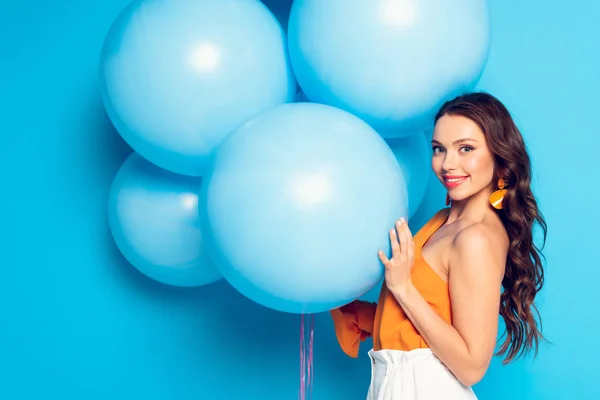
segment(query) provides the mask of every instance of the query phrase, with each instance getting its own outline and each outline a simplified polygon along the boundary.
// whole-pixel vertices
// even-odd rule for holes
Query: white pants
[[[436,356],[428,349],[424,348],[410,351],[388,350],[370,351],[369,356],[372,362],[372,377],[368,393],[367,400],[476,400],[477,398],[471,388],[464,386]]]

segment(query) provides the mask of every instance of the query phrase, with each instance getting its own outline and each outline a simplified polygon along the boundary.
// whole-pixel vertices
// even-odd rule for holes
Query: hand
[[[385,268],[385,282],[388,288],[395,297],[400,297],[412,286],[411,275],[414,263],[414,243],[412,235],[404,218],[401,218],[396,224],[395,229],[390,229],[390,240],[392,252],[392,256],[391,260],[386,257],[382,250],[378,252],[379,257]]]

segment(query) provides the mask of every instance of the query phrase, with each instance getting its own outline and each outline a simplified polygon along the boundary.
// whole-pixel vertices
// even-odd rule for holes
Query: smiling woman
[[[451,199],[456,200],[463,199],[490,186],[494,172],[494,159],[493,155],[486,145],[485,136],[475,121],[461,115],[446,114],[437,121],[436,128],[432,142],[433,151],[432,168],[448,191],[447,205]]]
[[[533,226],[537,222],[546,233],[546,225],[530,188],[530,162],[523,139],[504,105],[497,98],[485,93],[471,93],[456,98],[443,105],[436,116],[433,139],[432,169],[448,191],[448,208],[441,210],[413,237],[406,221],[402,217],[389,233],[392,250],[391,258],[379,251],[379,256],[385,267],[385,280],[378,304],[356,301],[331,312],[340,346],[350,356],[357,357],[359,342],[373,335],[374,348],[369,353],[374,366],[368,399],[474,399],[476,394],[469,388],[484,377],[494,353],[498,328],[498,309],[505,322],[507,335],[499,351],[507,363],[536,348],[542,336],[537,324],[534,300],[543,283],[543,272],[539,251],[533,243]]]
[[[541,253],[533,242],[533,228],[535,223],[539,224],[545,236],[547,227],[531,189],[531,162],[522,136],[505,106],[497,98],[485,93],[472,93],[458,98],[445,104],[436,117],[436,128],[433,139],[442,141],[452,137],[464,136],[457,150],[462,156],[455,167],[450,156],[432,157],[432,167],[437,176],[442,178],[450,173],[446,168],[456,168],[467,175],[466,185],[461,185],[448,192],[455,210],[462,212],[467,205],[476,201],[483,203],[487,200],[496,210],[503,210],[492,214],[499,218],[509,241],[500,312],[506,324],[507,335],[499,354],[506,354],[506,362],[535,347],[541,338],[534,315],[537,311],[533,301],[543,284],[544,272],[541,261]]]

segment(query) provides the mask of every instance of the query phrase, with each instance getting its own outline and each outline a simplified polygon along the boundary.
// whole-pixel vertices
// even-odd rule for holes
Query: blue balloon
[[[204,247],[205,235],[201,227],[198,211],[198,193],[201,186],[201,178],[178,175],[155,166],[133,152],[119,170],[112,184],[109,197],[109,222],[111,231],[116,244],[127,260],[142,273],[155,280],[168,285],[187,287],[205,285],[223,279],[208,257]]]
[[[442,102],[473,88],[481,76],[488,55],[490,43],[489,11],[485,0],[429,0],[409,1],[387,0],[294,0],[288,26],[288,38],[290,57],[298,82],[310,101],[332,105],[357,115],[377,129],[421,129],[428,125]]]
[[[428,139],[429,135],[424,132],[416,132],[414,134],[399,138],[385,139],[393,152],[406,180],[408,191],[408,195],[409,217],[412,217],[422,202],[428,183],[431,170],[431,145]]]
[[[283,29],[287,31],[287,26],[289,18],[290,11],[293,1],[294,0],[261,0],[273,13],[281,24]]]
[[[389,230],[398,218],[407,216],[407,199],[405,179],[392,151],[382,138],[362,120],[348,113],[330,106],[310,103],[294,103],[279,106],[257,116],[231,133],[216,152],[212,171],[206,178],[202,191],[202,219],[209,233],[211,256],[224,278],[241,293],[255,302],[276,310],[293,313],[314,313],[323,312],[350,302],[369,290],[383,278],[383,268],[377,256],[377,250],[389,251]]]
[[[213,150],[231,130],[253,115],[277,105],[294,101],[297,86],[287,54],[286,36],[279,22],[260,0],[145,0],[134,2],[122,12],[113,24],[106,37],[101,53],[101,83],[103,99],[108,114],[119,133],[135,151],[162,168],[185,175],[202,176]]]

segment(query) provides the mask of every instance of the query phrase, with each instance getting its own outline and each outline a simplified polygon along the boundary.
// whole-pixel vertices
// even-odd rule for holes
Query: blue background
[[[196,289],[174,289],[146,279],[126,263],[112,242],[107,225],[106,209],[108,188],[119,166],[131,151],[115,132],[102,107],[98,87],[98,56],[103,37],[113,19],[128,2],[123,0],[60,1],[22,0],[0,3],[0,114],[1,228],[0,323],[0,399],[146,399],[292,399],[297,397],[299,316],[275,312],[249,302],[223,282]],[[584,399],[597,393],[600,327],[598,305],[600,266],[595,251],[600,212],[598,207],[596,138],[600,66],[598,51],[600,3],[590,0],[569,4],[559,0],[505,1],[490,1],[493,30],[491,54],[479,87],[498,96],[511,110],[526,139],[533,158],[535,190],[550,227],[546,251],[548,266],[546,287],[540,299],[545,334],[552,343],[543,345],[537,360],[523,360],[503,368],[496,359],[485,379],[474,388],[481,399]],[[347,358],[339,349],[327,314],[317,316],[315,354],[315,399],[364,399],[369,381],[368,343],[364,344],[359,361]],[[414,231],[444,203],[444,192],[433,178],[423,205],[411,222]],[[280,15],[290,6],[282,1]]]

